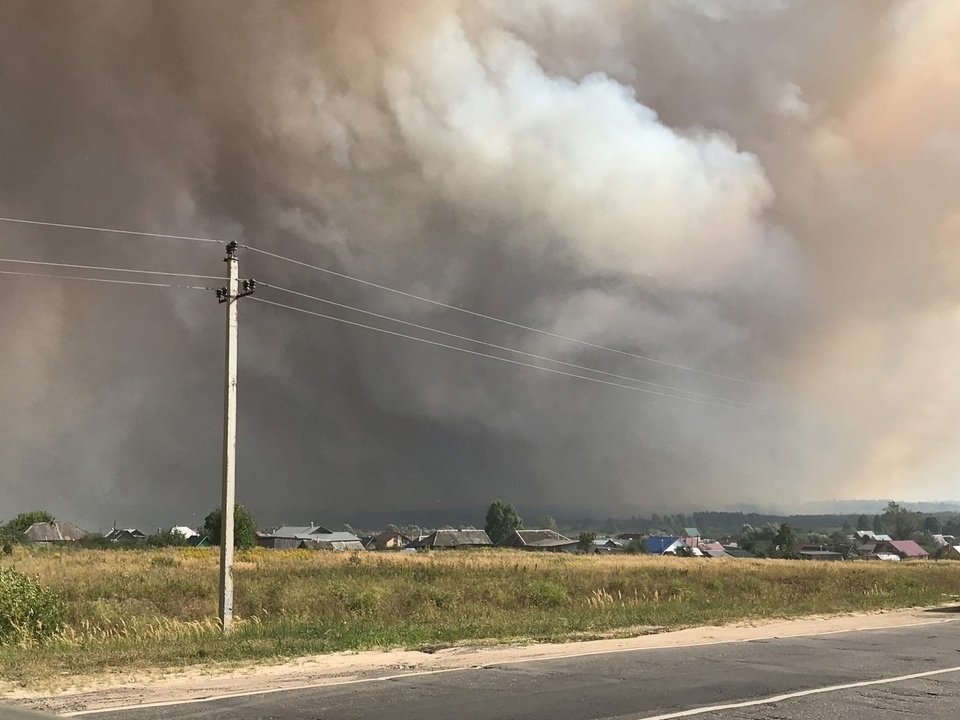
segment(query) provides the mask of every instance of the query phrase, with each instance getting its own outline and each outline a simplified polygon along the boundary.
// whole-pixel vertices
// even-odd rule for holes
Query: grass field
[[[74,674],[143,668],[184,666],[223,661],[277,659],[324,652],[381,647],[423,647],[487,641],[546,641],[724,623],[749,618],[771,618],[940,604],[960,590],[960,563],[830,563],[659,558],[628,556],[587,557],[488,550],[423,554],[340,554],[304,551],[253,550],[237,553],[235,612],[240,619],[229,639],[217,633],[217,549],[173,549],[149,551],[109,551],[20,548],[2,563],[34,576],[57,591],[67,602],[69,628],[62,636],[37,645],[0,647],[0,678],[25,685]]]

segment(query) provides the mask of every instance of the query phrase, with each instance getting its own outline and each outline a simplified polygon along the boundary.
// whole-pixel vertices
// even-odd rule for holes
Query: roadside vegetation
[[[248,660],[279,659],[342,650],[394,647],[430,649],[459,643],[545,641],[640,633],[753,618],[779,618],[940,604],[960,589],[960,563],[818,563],[790,561],[684,559],[641,556],[575,556],[496,550],[419,553],[333,553],[255,549],[238,551],[236,567],[236,631],[224,640],[217,631],[217,549],[173,548],[119,552],[66,547],[34,548],[19,546],[1,564],[20,573],[10,576],[9,587],[35,577],[38,589],[29,590],[51,607],[57,627],[48,635],[20,630],[0,638],[0,678],[21,685],[69,681],[69,675]]]

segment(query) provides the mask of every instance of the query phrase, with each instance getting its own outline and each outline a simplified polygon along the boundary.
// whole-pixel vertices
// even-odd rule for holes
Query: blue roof
[[[654,554],[661,554],[668,548],[679,540],[679,537],[652,536],[645,538],[644,542],[648,550]]]

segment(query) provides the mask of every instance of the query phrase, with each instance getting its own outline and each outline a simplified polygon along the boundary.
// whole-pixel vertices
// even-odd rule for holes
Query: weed
[[[39,577],[33,597],[46,599],[53,615],[39,623],[47,637],[23,642],[22,634],[0,649],[0,676],[29,685],[38,680],[113,667],[137,668],[280,657],[378,647],[442,647],[465,642],[543,639],[553,641],[619,631],[642,632],[643,628],[674,628],[760,617],[781,617],[926,605],[942,602],[945,593],[956,593],[959,565],[947,563],[826,563],[619,556],[531,555],[516,551],[351,554],[253,549],[237,552],[235,570],[235,630],[226,639],[219,635],[217,621],[217,549],[190,548],[117,552],[64,547],[57,554],[20,546],[6,563],[18,569],[17,579]],[[39,627],[18,619],[10,627]]]

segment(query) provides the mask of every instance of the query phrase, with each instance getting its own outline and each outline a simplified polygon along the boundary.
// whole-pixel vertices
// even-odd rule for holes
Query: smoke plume
[[[266,522],[337,522],[370,514],[473,508],[496,497],[572,515],[733,506],[795,507],[804,501],[872,497],[928,499],[949,495],[956,470],[960,391],[952,372],[960,347],[960,45],[960,6],[932,0],[790,1],[467,0],[181,1],[100,0],[85,4],[4,0],[0,39],[0,215],[235,240],[466,309],[625,351],[618,354],[466,315],[241,250],[242,273],[247,277],[569,363],[743,403],[735,410],[572,379],[242,301],[238,494]],[[210,293],[0,276],[2,516],[39,505],[82,523],[196,524],[218,501],[222,399],[223,312]],[[222,246],[2,224],[2,257],[216,275],[223,272]],[[544,364],[262,289],[260,297],[534,364]]]

